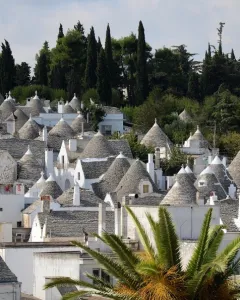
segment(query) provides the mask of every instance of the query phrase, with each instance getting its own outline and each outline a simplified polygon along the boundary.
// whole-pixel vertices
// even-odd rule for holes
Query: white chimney
[[[204,201],[205,203],[204,198],[203,194],[198,191],[197,190],[196,197],[196,201],[199,206],[201,206],[205,204]]]
[[[233,185],[232,182],[228,188],[228,195],[229,195],[231,199],[236,199],[236,190],[237,190],[234,184]]]
[[[102,231],[103,233],[106,229],[106,203],[103,202],[99,202],[99,207],[98,224],[98,233],[101,237],[102,235]]]
[[[75,139],[69,139],[69,151],[76,152],[77,148],[77,140]]]
[[[155,168],[158,169],[160,168],[160,150],[161,149],[157,148],[155,150]]]
[[[50,213],[50,208],[51,196],[49,195],[44,195],[46,196],[41,196],[41,212],[46,213]]]
[[[218,198],[214,191],[212,192],[211,192],[209,204],[211,205],[215,205],[214,202],[218,200]]]
[[[81,126],[82,124],[82,138],[84,135],[84,122],[82,122]]]
[[[80,189],[78,184],[76,182],[74,186],[73,201],[73,206],[80,206]]]
[[[53,161],[53,150],[51,149],[45,148],[45,171],[48,178],[51,175],[49,174],[54,174]]]
[[[213,156],[211,155],[209,156],[208,157],[208,164],[211,164],[213,159]]]
[[[62,113],[60,114],[64,113],[64,102],[63,104],[60,100],[60,102],[58,102],[58,113]]]
[[[155,181],[154,170],[153,155],[154,154],[148,154],[148,163],[146,165],[147,170],[153,181],[154,183]]]
[[[227,157],[224,156],[222,159],[222,163],[225,167],[226,169],[227,165]]]
[[[42,131],[42,136],[43,140],[45,143],[45,145],[47,145],[47,141],[48,137],[47,128],[45,125]]]

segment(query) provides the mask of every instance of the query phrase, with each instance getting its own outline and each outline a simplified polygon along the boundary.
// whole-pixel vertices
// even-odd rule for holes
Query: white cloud
[[[140,19],[143,21],[147,41],[152,45],[153,49],[159,48],[163,46],[169,46],[182,44],[186,44],[191,52],[197,52],[202,56],[206,48],[209,41],[213,44],[216,44],[217,38],[217,33],[216,29],[220,21],[226,22],[223,35],[224,48],[228,53],[233,46],[237,56],[240,51],[240,45],[238,37],[238,30],[240,23],[238,15],[240,4],[240,0],[201,0],[197,1],[187,0],[107,0],[70,0],[66,1],[28,0],[22,1],[10,0],[1,4],[0,17],[0,41],[7,39],[10,43],[16,62],[26,61],[34,66],[35,55],[39,50],[45,40],[49,41],[51,47],[55,46],[56,39],[60,22],[62,23],[65,31],[70,28],[79,20],[84,24],[86,32],[89,32],[90,27],[94,25],[96,36],[101,36],[102,42],[104,41],[106,26],[109,21],[112,35],[117,38],[127,35],[133,31],[137,33],[138,23]]]

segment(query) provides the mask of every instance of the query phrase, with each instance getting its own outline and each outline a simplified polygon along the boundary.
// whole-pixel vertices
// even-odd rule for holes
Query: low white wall
[[[17,227],[17,223],[18,221],[22,221],[22,217],[21,210],[24,209],[24,204],[25,200],[24,199],[24,195],[16,195],[12,194],[8,195],[3,194],[5,195],[0,194],[0,208],[2,208],[2,211],[0,211],[0,223],[8,222],[12,222],[13,227]]]
[[[21,300],[21,283],[15,282],[17,283],[0,283],[0,299],[3,300]]]

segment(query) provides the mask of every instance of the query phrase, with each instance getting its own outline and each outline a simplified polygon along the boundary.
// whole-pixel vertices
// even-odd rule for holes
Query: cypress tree
[[[48,84],[48,73],[50,69],[50,53],[48,43],[49,42],[45,41],[42,48],[37,56],[37,61],[36,65],[34,69],[35,79],[36,77],[36,83],[39,84],[47,86]]]
[[[190,98],[194,99],[199,100],[200,96],[200,90],[199,81],[199,77],[197,73],[193,72],[191,72],[189,77],[188,86],[187,96]]]
[[[111,85],[109,75],[109,71],[106,63],[106,59],[105,52],[102,47],[98,56],[97,73],[97,90],[99,97],[100,102],[103,104],[109,105],[111,104],[112,94]]]
[[[1,92],[3,95],[11,90],[15,85],[15,76],[16,74],[15,63],[10,46],[7,40],[5,40],[5,44],[3,43],[2,42],[1,49],[2,47],[2,52],[0,68],[1,88]]]
[[[148,95],[148,78],[146,64],[146,46],[144,28],[142,23],[141,20],[139,23],[138,34],[137,57],[137,63],[136,70],[137,68],[136,79],[136,83],[137,99],[139,103],[141,103],[145,100]]]
[[[232,61],[236,61],[234,50],[232,48],[231,55],[231,59]]]
[[[97,77],[96,77],[97,57],[97,45],[95,37],[94,28],[92,27],[90,31],[90,33],[88,37],[87,56],[87,59],[85,73],[85,87],[86,89],[95,88],[96,86]]]
[[[100,37],[98,37],[97,48],[97,53],[99,54],[102,47],[102,43],[101,42]]]
[[[60,23],[59,29],[58,38],[59,39],[63,37],[64,37],[63,28],[62,24]]]
[[[111,36],[109,24],[108,23],[106,33],[105,46],[105,50],[106,60],[109,72],[110,79],[111,81],[111,85],[113,86],[115,85],[114,78],[114,67],[113,58],[112,47]]]
[[[21,65],[17,64],[16,67],[16,85],[19,86],[28,86],[30,83],[30,67],[26,62],[22,62]]]

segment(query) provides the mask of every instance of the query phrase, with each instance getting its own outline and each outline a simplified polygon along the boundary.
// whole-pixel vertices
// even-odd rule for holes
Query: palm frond
[[[48,283],[44,285],[44,289],[46,289],[53,288],[53,287],[65,285],[76,286],[87,288],[95,290],[96,289],[97,291],[98,287],[96,285],[83,281],[79,280],[75,280],[68,277],[60,277],[52,280]]]
[[[178,237],[176,233],[175,228],[170,215],[166,208],[163,207],[159,207],[159,222],[156,227],[156,236],[155,236],[158,252],[159,262],[164,265],[165,268],[170,268],[177,265],[180,272],[181,268],[180,247]]]
[[[136,277],[135,274],[133,274],[117,261],[116,260],[111,258],[109,255],[101,253],[92,249],[78,241],[73,241],[72,244],[76,245],[84,250],[99,263],[99,264],[104,266],[108,272],[110,274],[116,278],[117,279],[123,282],[128,286],[136,288],[138,282]]]
[[[147,234],[143,226],[140,222],[139,220],[133,212],[128,206],[125,206],[125,208],[132,218],[135,224],[137,230],[139,234],[139,237],[141,241],[146,252],[148,252],[149,255],[152,259],[153,261],[155,258],[155,253],[153,248],[150,242],[149,236]]]
[[[89,293],[89,291],[77,290],[79,291],[70,292],[64,295],[64,297],[63,295],[61,299],[64,300],[68,300],[83,299],[81,298],[80,297],[85,295]]]
[[[215,259],[217,255],[217,252],[222,241],[224,234],[223,229],[226,227],[223,225],[215,225],[211,231],[210,229],[210,231],[206,245],[206,249],[203,260],[203,264],[205,264]]]
[[[104,288],[108,289],[113,289],[113,285],[108,282],[103,280],[99,277],[92,275],[88,273],[86,273],[85,276],[92,280],[94,283],[94,285],[106,287]]]
[[[197,245],[189,262],[187,266],[186,272],[187,276],[191,278],[194,274],[194,273],[199,271],[201,267],[203,260],[203,258],[205,253],[206,245],[208,238],[210,224],[211,220],[212,212],[212,207],[211,210],[210,208],[205,216],[203,224],[201,230]]]

